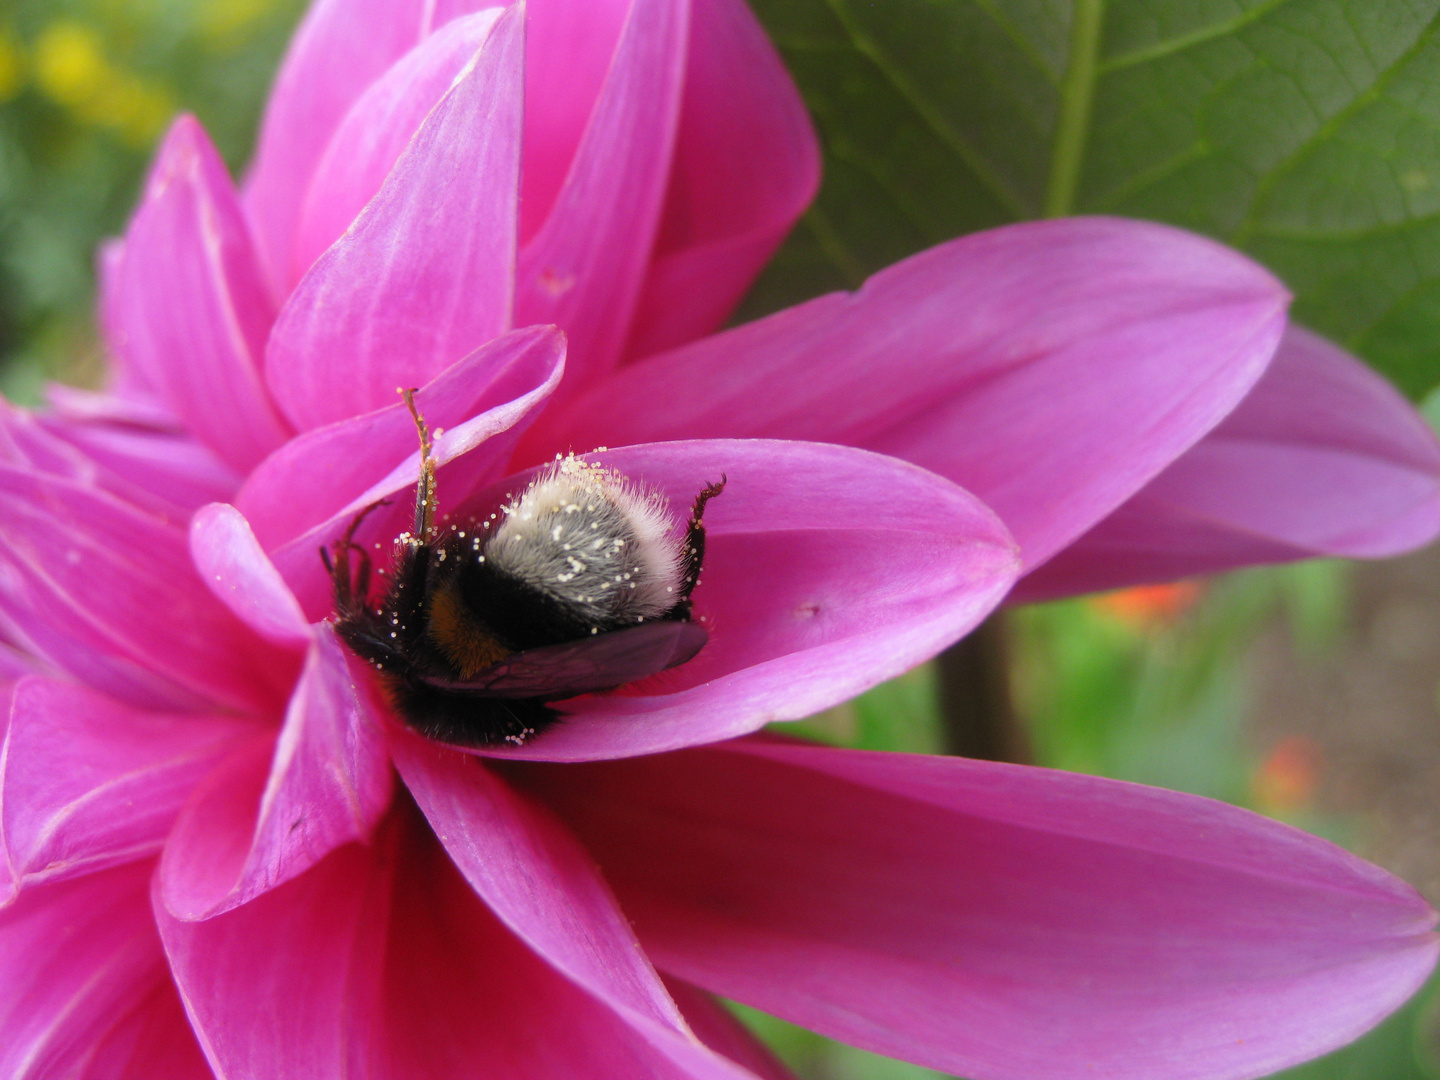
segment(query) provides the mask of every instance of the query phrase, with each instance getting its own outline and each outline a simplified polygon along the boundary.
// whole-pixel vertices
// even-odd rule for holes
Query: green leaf
[[[1295,316],[1358,351],[1417,397],[1440,382],[1440,0],[885,0],[753,0],[810,104],[825,144],[826,177],[821,195],[745,307],[747,317],[835,288],[851,288],[884,265],[955,235],[1027,218],[1074,213],[1116,214],[1173,222],[1241,247],[1275,270],[1296,292]]]

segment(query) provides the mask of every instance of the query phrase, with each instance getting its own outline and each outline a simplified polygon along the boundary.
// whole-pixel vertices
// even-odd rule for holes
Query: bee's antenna
[[[428,541],[432,536],[436,514],[436,465],[433,455],[433,444],[429,430],[414,401],[415,388],[401,389],[400,392],[417,428],[421,445],[421,473],[416,492],[415,521],[413,531],[416,538],[423,542]]]

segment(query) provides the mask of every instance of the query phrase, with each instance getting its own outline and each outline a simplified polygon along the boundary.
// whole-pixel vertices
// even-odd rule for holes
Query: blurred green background
[[[154,143],[179,108],[196,112],[233,168],[240,168],[248,155],[266,90],[302,4],[295,0],[6,0],[0,7],[0,388],[13,399],[33,400],[46,376],[93,381],[99,373],[91,319],[94,252],[99,239],[123,229]]]
[[[1252,163],[1253,183],[1219,182],[1224,162],[1265,155],[1265,139],[1238,147],[1205,134],[1217,111],[1235,123],[1231,82],[1187,89],[1192,99],[1146,121],[1157,135],[1148,143],[1126,142],[1150,67],[1175,78],[1177,53],[1196,70],[1213,68],[1257,94],[1246,56],[1277,66],[1284,19],[1353,6],[1307,0],[1226,4],[1115,3],[1104,26],[1087,28],[1082,15],[1096,5],[894,0],[886,23],[871,6],[835,0],[761,0],[757,5],[801,84],[826,143],[827,181],[821,197],[746,305],[749,315],[860,280],[879,266],[953,234],[1038,214],[1101,208],[1175,221],[1237,242],[1287,276],[1306,312],[1422,397],[1440,372],[1440,333],[1432,333],[1427,256],[1414,255],[1380,292],[1352,298],[1345,284],[1430,228],[1429,175],[1440,177],[1440,142],[1407,126],[1432,107],[1405,86],[1440,72],[1428,3],[1401,5],[1408,18],[1365,29],[1389,0],[1368,5],[1347,32],[1311,18],[1307,32],[1343,68],[1349,32],[1370,58],[1347,66],[1348,82],[1312,73],[1301,49],[1288,60],[1314,108],[1293,123],[1315,133]],[[1002,619],[1009,692],[1037,763],[1170,787],[1236,802],[1347,844],[1391,866],[1440,900],[1434,838],[1414,840],[1432,826],[1438,656],[1430,644],[1440,612],[1436,556],[1422,554],[1391,570],[1316,563],[1014,610]],[[13,400],[34,403],[45,378],[94,383],[101,363],[90,314],[96,242],[122,229],[156,138],[179,108],[196,112],[237,174],[243,168],[268,83],[302,5],[296,0],[9,0],[0,13],[0,388]],[[810,737],[851,746],[937,753],[946,745],[935,672],[926,667],[800,726]],[[1284,1075],[1329,1080],[1440,1079],[1440,983],[1435,983],[1360,1043]],[[750,1010],[738,1010],[802,1076],[816,1080],[916,1080],[937,1075],[841,1046]],[[1327,201],[1317,158],[1363,197]],[[1312,222],[1275,195],[1299,184]],[[1250,106],[1285,116],[1284,94],[1269,93]]]

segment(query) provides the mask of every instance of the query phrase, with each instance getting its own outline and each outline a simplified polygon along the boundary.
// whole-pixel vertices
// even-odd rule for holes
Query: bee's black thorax
[[[598,621],[587,620],[540,589],[472,556],[461,561],[454,571],[454,586],[465,607],[513,651],[518,651],[578,639],[591,633],[593,628],[603,632],[616,628]]]
[[[476,613],[458,626],[442,618],[440,627],[434,621],[437,598],[443,604],[453,588],[459,561],[449,554],[441,561],[438,546],[408,538],[397,542],[386,591],[378,607],[341,585],[338,575],[348,562],[337,554],[331,573],[336,581],[337,633],[357,655],[374,665],[391,705],[412,729],[425,736],[456,745],[483,746],[521,742],[553,723],[558,714],[540,701],[461,696],[435,686],[433,680],[459,681],[472,675],[471,665],[456,662],[457,640],[475,651],[487,650],[494,661],[516,649],[500,641]],[[361,553],[362,577],[368,577],[367,558]]]

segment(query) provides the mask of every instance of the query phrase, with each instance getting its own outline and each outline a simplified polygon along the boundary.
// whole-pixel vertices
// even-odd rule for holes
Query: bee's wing
[[[463,683],[427,678],[423,681],[441,690],[481,697],[561,699],[621,686],[683,663],[695,656],[708,640],[708,633],[700,623],[659,620],[570,642],[518,652]]]

